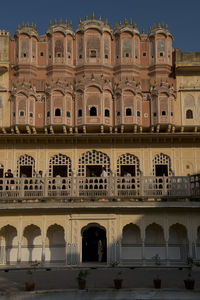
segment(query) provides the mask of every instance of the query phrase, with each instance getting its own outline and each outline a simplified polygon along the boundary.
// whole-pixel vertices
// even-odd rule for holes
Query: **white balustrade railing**
[[[60,198],[80,198],[84,199],[93,198],[116,199],[118,198],[127,200],[136,199],[152,199],[187,198],[200,195],[200,176],[197,178],[186,176],[157,177],[149,176],[145,176],[133,177],[129,176],[123,177],[110,175],[106,177],[79,177],[74,175],[71,177],[58,177],[50,178],[46,177],[40,178],[35,177],[29,178],[0,178],[0,199],[7,201],[10,199],[38,199],[51,197]]]

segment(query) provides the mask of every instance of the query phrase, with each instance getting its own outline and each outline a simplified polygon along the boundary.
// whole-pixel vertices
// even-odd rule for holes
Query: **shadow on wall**
[[[97,223],[90,223],[81,229],[81,237],[77,237],[81,244],[81,253],[79,253],[80,246],[75,243],[69,243],[65,241],[64,227],[56,224],[50,225],[47,230],[47,235],[45,247],[42,244],[41,229],[37,226],[33,224],[24,227],[21,250],[19,247],[17,236],[17,229],[11,225],[7,225],[1,228],[0,233],[1,248],[0,255],[1,264],[16,264],[20,249],[21,251],[21,261],[27,263],[41,261],[43,256],[45,262],[56,263],[66,263],[69,265],[75,265],[79,264],[82,257],[82,262],[87,263],[108,263],[119,262],[123,263],[127,262],[131,263],[138,262],[141,264],[144,260],[147,262],[152,262],[152,257],[158,254],[162,262],[169,260],[171,262],[185,262],[188,255],[192,253],[195,259],[200,259],[200,225],[197,229],[197,239],[191,250],[189,248],[188,233],[187,228],[183,225],[178,223],[174,224],[169,227],[169,238],[167,241],[164,233],[164,229],[160,224],[154,223],[147,225],[142,234],[142,229],[139,223],[137,224],[132,223],[124,225],[122,229],[122,234],[115,242],[110,243],[111,238],[114,239],[114,235],[109,237],[106,228]]]

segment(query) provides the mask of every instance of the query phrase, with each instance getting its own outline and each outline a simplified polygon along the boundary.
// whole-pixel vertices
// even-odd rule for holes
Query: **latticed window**
[[[60,175],[62,177],[69,177],[72,175],[71,164],[71,159],[67,156],[63,154],[60,153],[56,155],[52,156],[49,162],[49,177],[55,177],[58,175]]]
[[[153,176],[161,176],[166,175],[164,176],[169,176],[173,175],[171,168],[171,160],[169,156],[165,154],[161,153],[159,154],[157,154],[153,160]]]
[[[86,171],[87,167],[92,166],[97,168],[97,173],[99,168],[105,168],[105,170],[108,176],[110,173],[110,159],[107,154],[101,152],[99,151],[93,150],[85,153],[79,158],[78,172],[78,176],[86,176]]]
[[[138,176],[140,175],[139,160],[136,156],[132,154],[127,153],[122,155],[121,155],[117,161],[117,174],[118,176],[122,176],[127,175],[128,172],[131,176]]]
[[[21,155],[17,161],[17,176],[21,176],[20,177],[24,175],[27,177],[30,177],[35,176],[35,161],[33,157],[26,154],[25,155]]]

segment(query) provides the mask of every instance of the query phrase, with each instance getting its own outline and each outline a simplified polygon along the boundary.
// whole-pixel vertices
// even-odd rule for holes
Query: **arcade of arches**
[[[63,215],[33,216],[10,217],[11,222],[8,224],[5,217],[1,217],[0,242],[0,262],[2,265],[9,264],[28,264],[36,261],[45,264],[57,264],[76,265],[82,263],[100,263],[109,264],[115,262],[119,262],[122,264],[134,263],[143,265],[152,263],[153,257],[158,254],[163,264],[171,264],[185,261],[188,255],[192,255],[196,259],[200,259],[200,222],[197,213],[187,214],[183,213],[178,216],[173,214],[168,214],[163,211],[159,214],[151,214],[150,210],[147,214],[139,213],[131,215],[125,214],[110,214],[104,213],[96,215],[82,214]],[[188,222],[189,217],[194,221]],[[53,222],[55,218],[58,222]]]

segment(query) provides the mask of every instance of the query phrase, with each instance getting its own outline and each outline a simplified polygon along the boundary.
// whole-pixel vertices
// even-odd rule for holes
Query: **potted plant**
[[[31,291],[35,290],[35,283],[33,279],[33,270],[29,269],[28,271],[27,269],[27,274],[29,277],[28,281],[25,282],[25,290],[27,291]]]
[[[193,258],[188,256],[187,259],[187,263],[189,267],[188,268],[188,275],[186,279],[184,280],[185,288],[188,289],[193,290],[195,285],[195,281],[193,277],[192,279],[192,270],[194,263]]]
[[[80,271],[77,278],[78,282],[78,285],[79,289],[85,289],[86,285],[86,279],[89,273],[87,270],[80,270]]]
[[[161,280],[158,275],[153,279],[154,288],[159,289],[161,288]],[[156,266],[162,265],[161,264],[161,259],[159,255],[160,254],[156,254],[156,255],[152,257],[153,260]]]
[[[121,289],[122,287],[122,285],[123,279],[121,278],[122,272],[123,271],[119,270],[118,271],[116,274],[116,276],[114,280],[113,279],[114,283],[114,287],[117,289]],[[113,262],[112,264],[111,262],[111,267],[115,268],[116,267],[117,267],[119,263],[117,262]]]
[[[117,289],[121,289],[122,288],[122,284],[123,280],[121,277],[122,273],[122,271],[118,271],[117,274],[116,278],[114,280],[114,287]]]
[[[33,269],[28,269],[27,272],[28,277],[29,277],[28,281],[25,282],[25,290],[27,291],[31,291],[35,290],[35,284],[33,276],[34,272],[36,269],[36,267],[38,267],[40,263],[36,261],[34,261],[36,262],[30,265],[32,268]]]

